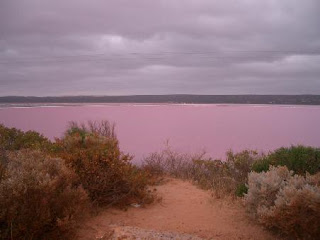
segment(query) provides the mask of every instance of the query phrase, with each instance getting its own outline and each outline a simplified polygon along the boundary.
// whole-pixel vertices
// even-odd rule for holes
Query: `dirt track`
[[[97,216],[86,220],[81,226],[77,234],[80,239],[106,239],[110,234],[110,228],[115,232],[126,232],[122,226],[138,227],[134,229],[136,235],[130,238],[130,234],[124,233],[116,236],[124,236],[124,238],[119,237],[118,239],[139,239],[139,230],[143,233],[143,229],[152,230],[159,232],[169,232],[181,234],[191,234],[192,236],[207,239],[227,240],[232,239],[257,239],[261,240],[265,239],[269,240],[277,238],[252,221],[246,215],[244,209],[238,201],[230,201],[212,198],[209,192],[200,189],[188,182],[174,179],[170,179],[167,183],[156,187],[158,194],[163,200],[159,203],[155,203],[145,208],[136,208],[132,207],[125,211],[110,209],[103,211]],[[173,239],[180,239],[180,235],[173,236]],[[140,239],[151,239],[150,235],[147,237],[141,237]],[[154,237],[154,239],[163,239],[159,238]]]

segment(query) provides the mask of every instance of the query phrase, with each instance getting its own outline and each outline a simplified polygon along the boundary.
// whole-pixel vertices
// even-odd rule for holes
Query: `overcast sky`
[[[320,0],[150,0],[0,0],[0,96],[17,95],[51,96],[56,95],[113,95],[190,93],[191,94],[320,94]]]

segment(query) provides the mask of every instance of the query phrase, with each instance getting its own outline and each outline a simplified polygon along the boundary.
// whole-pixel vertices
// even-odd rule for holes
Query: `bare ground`
[[[90,239],[202,239],[215,239],[219,240],[248,239],[267,240],[276,239],[278,238],[248,218],[243,207],[239,201],[215,199],[206,191],[200,189],[186,181],[171,179],[166,183],[156,187],[158,195],[163,201],[144,207],[131,207],[126,211],[111,209],[104,210],[94,217],[87,219],[80,225],[76,234],[79,240]]]

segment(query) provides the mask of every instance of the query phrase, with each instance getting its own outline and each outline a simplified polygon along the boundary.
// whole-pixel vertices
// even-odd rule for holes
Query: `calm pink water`
[[[266,151],[293,144],[302,144],[314,146],[320,146],[320,106],[267,106],[245,105],[133,105],[123,104],[121,105],[86,106],[52,107],[18,108],[0,108],[0,122],[10,127],[15,127],[25,130],[35,130],[50,138],[61,136],[69,121],[75,120],[81,122],[89,120],[98,120],[107,119],[116,123],[118,136],[122,150],[134,154],[136,162],[149,153],[163,148],[167,139],[170,145],[179,151],[188,152],[207,151],[209,155],[215,158],[223,158],[227,150],[231,148],[236,151],[248,148]]]

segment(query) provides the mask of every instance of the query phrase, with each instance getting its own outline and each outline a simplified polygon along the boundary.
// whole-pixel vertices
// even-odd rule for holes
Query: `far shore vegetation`
[[[90,103],[180,103],[203,104],[270,104],[293,105],[320,105],[320,95],[203,95],[181,94],[172,94],[170,95],[141,95],[107,96],[51,96],[46,97],[24,96],[0,96],[0,104],[20,104],[28,106],[30,104],[56,104],[67,103],[71,104]]]
[[[155,201],[157,197],[151,186],[158,184],[166,177],[173,177],[187,180],[202,188],[212,192],[214,198],[227,198],[242,202],[249,216],[271,231],[290,239],[317,239],[320,235],[320,148],[299,145],[280,148],[266,154],[259,153],[253,150],[246,150],[236,153],[228,150],[225,160],[212,159],[204,154],[187,154],[176,152],[168,146],[165,150],[149,154],[138,167],[131,163],[132,155],[121,151],[114,124],[107,121],[82,123],[71,122],[63,137],[51,141],[42,135],[34,131],[25,132],[14,128],[8,128],[0,124],[0,239],[48,239],[54,232],[69,228],[84,212],[103,207],[117,207],[125,210],[133,204],[146,205]]]

